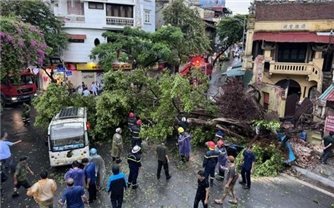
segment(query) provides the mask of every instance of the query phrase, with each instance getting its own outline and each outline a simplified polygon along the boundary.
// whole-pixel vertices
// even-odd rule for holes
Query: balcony
[[[85,23],[85,16],[83,15],[68,15],[60,17],[64,22],[65,23]]]
[[[281,62],[277,62],[271,61],[270,64],[269,75],[275,74],[279,74],[294,75],[304,75],[309,77],[309,81],[313,80],[314,81],[319,81],[321,77],[321,69],[314,64],[313,62],[305,63],[293,63]]]
[[[106,23],[107,25],[122,26],[134,26],[134,18],[117,17],[106,17]]]

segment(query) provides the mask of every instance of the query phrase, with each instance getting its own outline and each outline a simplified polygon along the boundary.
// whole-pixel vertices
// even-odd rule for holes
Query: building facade
[[[90,54],[92,49],[99,44],[108,41],[101,35],[107,31],[121,31],[125,26],[138,27],[146,31],[151,32],[155,31],[155,0],[48,0],[56,16],[62,19],[64,23],[63,30],[68,34],[69,42],[61,57],[65,64],[66,68],[72,70],[72,75],[68,77],[72,82],[76,86],[84,82],[89,85],[94,81],[100,81],[102,69],[94,61],[90,59]]]
[[[269,111],[276,111],[280,117],[293,116],[296,110],[296,105],[301,102],[306,98],[312,99],[328,87],[332,80],[332,73],[334,69],[333,47],[334,41],[334,2],[308,3],[286,1],[288,2],[261,2],[257,1],[250,9],[250,13],[247,28],[247,36],[243,68],[253,71],[253,83],[258,87],[262,94],[261,101],[264,107]]]

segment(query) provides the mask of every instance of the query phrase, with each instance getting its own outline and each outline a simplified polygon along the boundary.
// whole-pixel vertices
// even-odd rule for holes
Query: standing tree
[[[20,21],[13,17],[8,17],[0,16],[0,38],[1,46],[0,44],[1,58],[0,66],[1,72],[1,79],[7,74],[11,74],[18,75],[20,70],[30,65],[42,65],[44,61],[48,47],[45,43],[43,33],[36,27],[24,22]]]
[[[67,39],[65,34],[62,30],[62,23],[50,10],[47,4],[39,0],[21,0],[17,1],[9,0],[0,0],[0,14],[3,16],[16,16],[26,23],[29,23],[39,28],[44,35],[45,41],[49,48],[48,55],[51,56],[59,56],[60,50],[66,48]]]
[[[185,5],[184,0],[175,0],[163,10],[164,19],[165,23],[177,27],[179,27],[185,36],[185,40],[182,44],[177,46],[179,53],[178,55],[181,61],[182,62],[186,62],[189,55],[200,54],[206,53],[209,48],[210,50],[210,41],[205,31],[205,25],[198,13],[196,9],[192,9]]]
[[[217,61],[222,54],[229,48],[234,44],[244,40],[242,40],[242,39],[244,31],[245,22],[247,17],[243,15],[234,15],[236,16],[227,17],[221,20],[218,25],[217,30],[218,38],[219,36],[218,51],[219,51],[216,57],[213,62],[213,67]]]
[[[184,40],[184,36],[180,29],[172,26],[166,26],[153,33],[149,33],[137,28],[126,27],[121,33],[110,32],[110,31],[104,33],[103,36],[108,39],[108,43],[101,44],[92,50],[91,59],[98,59],[103,69],[107,71],[112,68],[112,63],[116,61],[127,61],[133,63],[133,68],[142,67],[148,67],[153,65],[160,61],[165,61],[172,65],[179,64],[177,54],[182,53],[177,50],[178,45],[181,45]]]

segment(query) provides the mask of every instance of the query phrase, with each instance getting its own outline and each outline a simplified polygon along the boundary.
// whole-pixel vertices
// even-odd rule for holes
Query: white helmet
[[[186,117],[182,117],[181,120],[182,122],[186,122],[187,121]]]
[[[117,129],[116,127],[116,133],[122,133],[122,129],[118,127]]]

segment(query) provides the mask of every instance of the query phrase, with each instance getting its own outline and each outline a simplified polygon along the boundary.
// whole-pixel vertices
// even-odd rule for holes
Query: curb
[[[334,181],[333,181],[329,179],[314,173],[310,171],[296,166],[292,166],[292,167],[295,171],[308,178],[314,181],[316,181],[320,183],[325,186],[332,188],[334,191]]]

